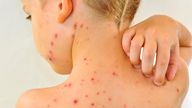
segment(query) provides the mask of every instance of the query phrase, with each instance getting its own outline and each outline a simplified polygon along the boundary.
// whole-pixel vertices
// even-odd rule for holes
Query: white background
[[[54,73],[46,62],[39,56],[34,47],[32,37],[30,22],[25,20],[25,16],[22,10],[20,0],[0,0],[0,108],[14,108],[17,99],[19,95],[27,89],[50,86],[65,81],[66,77],[58,75]],[[142,4],[136,17],[134,23],[136,23],[152,15],[157,14],[166,14],[173,17],[184,24],[192,33],[192,0],[143,0]],[[183,108],[192,108],[192,64],[190,67],[190,82],[191,82],[189,91],[187,96],[184,102]]]

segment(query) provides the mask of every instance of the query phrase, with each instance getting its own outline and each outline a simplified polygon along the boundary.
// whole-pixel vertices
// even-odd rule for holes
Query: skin
[[[92,10],[81,1],[73,1],[73,6],[71,7],[67,1],[63,0],[54,1],[52,0],[47,0],[46,6],[42,7],[39,0],[27,1],[23,1],[26,11],[32,15],[32,22],[34,38],[37,48],[40,53],[51,65],[56,72],[61,73],[66,73],[71,71],[71,75],[64,83],[51,87],[47,88],[30,90],[24,93],[19,99],[17,104],[17,108],[72,108],[76,107],[81,108],[93,107],[100,108],[152,108],[179,108],[187,91],[188,85],[188,81],[187,66],[184,60],[179,56],[178,62],[179,66],[175,78],[172,82],[167,82],[163,87],[158,87],[152,84],[153,78],[146,79],[142,74],[142,70],[133,68],[130,60],[124,52],[122,48],[121,39],[122,39],[123,31],[119,31],[114,21],[100,17]]]

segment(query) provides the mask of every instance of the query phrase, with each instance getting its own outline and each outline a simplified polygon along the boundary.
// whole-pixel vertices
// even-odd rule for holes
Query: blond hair
[[[140,0],[84,0],[89,6],[93,8],[99,12],[103,15],[107,17],[111,18],[115,21],[118,26],[122,23],[123,23],[128,20],[130,23],[134,17],[137,10],[139,6],[140,2]]]

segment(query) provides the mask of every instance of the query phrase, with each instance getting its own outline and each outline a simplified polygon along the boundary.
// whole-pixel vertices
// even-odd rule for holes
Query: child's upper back
[[[113,72],[106,74],[100,75],[96,72],[92,72],[92,74],[87,74],[89,75],[76,78],[70,78],[62,84],[57,86],[43,89],[38,89],[29,91],[24,94],[20,99],[17,105],[17,108],[142,108],[179,108],[181,104],[183,98],[186,93],[188,85],[187,67],[186,67],[184,62],[180,61],[180,65],[177,76],[174,81],[166,83],[167,84],[161,87],[157,87],[152,84],[150,79],[145,79],[140,73],[142,72],[137,72],[137,70],[130,72],[131,70],[123,75],[123,77],[117,73]]]

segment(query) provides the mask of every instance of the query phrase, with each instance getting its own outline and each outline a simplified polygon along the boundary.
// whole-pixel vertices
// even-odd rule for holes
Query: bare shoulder
[[[41,108],[46,107],[46,103],[44,103],[49,97],[47,96],[51,96],[47,94],[50,94],[50,89],[46,88],[42,88],[44,89],[35,89],[29,90],[22,94],[19,98],[16,105],[16,108]]]
[[[158,96],[163,98],[165,98],[163,99],[167,101],[165,102],[169,107],[166,108],[181,108],[181,106],[186,95],[188,90],[189,84],[189,76],[188,74],[189,72],[187,64],[184,59],[180,58],[177,72],[175,79],[173,81],[167,82],[166,86],[165,87],[161,87],[164,89],[162,93],[162,94],[159,94],[162,96]],[[163,94],[167,94],[164,97]],[[166,97],[169,96],[169,98]],[[166,103],[167,102],[169,103]]]
[[[181,108],[182,103],[186,95],[188,88],[189,84],[188,67],[186,62],[181,58],[180,57],[177,73],[175,79],[172,81],[167,81],[165,85],[160,87],[155,86],[150,83],[147,83],[147,85],[143,84],[140,89],[144,91],[142,92],[148,92],[142,97],[151,97],[150,101],[152,106],[154,106],[150,108],[157,108],[158,105],[159,107],[160,108]],[[150,94],[150,95],[148,94],[149,92]]]
[[[20,96],[17,102],[16,107],[17,108],[31,108],[35,106],[32,106],[35,100],[35,98],[39,95],[38,90],[29,90],[27,91]]]

